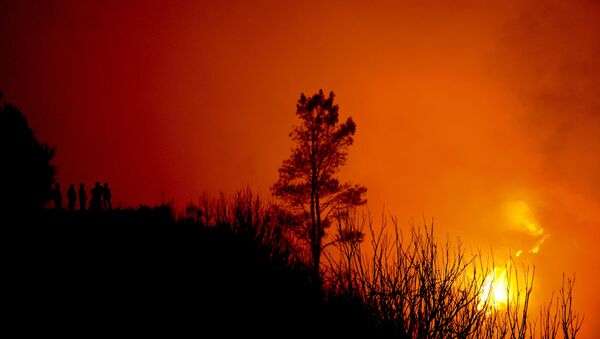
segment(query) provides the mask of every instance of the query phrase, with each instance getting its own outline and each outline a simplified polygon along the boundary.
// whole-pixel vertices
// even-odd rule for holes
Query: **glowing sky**
[[[351,115],[357,124],[357,133],[344,176],[368,187],[369,207],[374,211],[386,210],[404,220],[435,217],[442,234],[459,235],[467,244],[500,251],[533,247],[539,239],[508,215],[505,206],[520,205],[547,236],[538,253],[529,259],[537,265],[536,285],[542,292],[559,286],[561,272],[577,272],[576,302],[587,315],[582,334],[587,337],[600,332],[600,294],[596,288],[600,272],[600,3],[592,1],[528,1],[474,2],[274,1],[176,1],[167,5],[157,2],[91,1],[0,1],[0,88],[7,100],[22,108],[38,136],[56,147],[60,183],[110,181],[116,203],[133,205],[171,200],[183,205],[202,192],[230,192],[246,184],[266,194],[291,146],[287,133],[296,121],[294,110],[300,92],[311,94],[320,89],[335,90],[342,117]]]

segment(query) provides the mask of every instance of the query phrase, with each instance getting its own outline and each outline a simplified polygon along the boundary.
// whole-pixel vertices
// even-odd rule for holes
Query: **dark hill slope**
[[[345,303],[324,302],[311,287],[302,268],[273,263],[265,250],[248,238],[235,233],[226,227],[203,227],[199,225],[178,223],[172,217],[169,208],[143,208],[97,215],[46,211],[41,214],[6,223],[3,238],[8,256],[8,296],[10,313],[21,333],[35,332],[78,335],[101,334],[172,334],[182,333],[215,337],[235,335],[269,336],[332,335],[337,336],[371,334],[363,313]]]

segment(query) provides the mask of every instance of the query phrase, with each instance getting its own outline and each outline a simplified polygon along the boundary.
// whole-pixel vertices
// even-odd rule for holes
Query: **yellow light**
[[[496,309],[504,309],[508,303],[509,299],[508,281],[506,269],[497,267],[495,267],[490,274],[487,275],[484,281],[480,294],[478,308],[480,310],[484,308],[486,304]]]

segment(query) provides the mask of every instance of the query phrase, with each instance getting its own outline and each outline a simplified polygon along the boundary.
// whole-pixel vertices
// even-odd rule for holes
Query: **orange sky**
[[[529,213],[549,237],[529,261],[536,264],[539,295],[560,284],[560,272],[577,272],[577,305],[586,315],[582,336],[600,333],[600,299],[596,279],[600,278],[600,42],[600,4],[592,1],[502,1],[499,6],[481,2],[388,2],[214,1],[179,1],[168,6],[150,1],[54,2],[0,1],[0,91],[26,113],[38,136],[56,147],[60,183],[110,181],[116,201],[122,204],[157,203],[163,198],[183,205],[202,192],[232,191],[246,184],[265,194],[277,176],[277,169],[290,152],[289,130],[295,122],[295,103],[301,91],[335,90],[342,117],[351,115],[357,123],[357,133],[344,176],[367,186],[371,211],[385,210],[403,220],[435,217],[442,235],[460,236],[470,247],[495,248],[496,254],[531,246],[537,239],[507,220],[505,205],[523,201],[530,209]]]

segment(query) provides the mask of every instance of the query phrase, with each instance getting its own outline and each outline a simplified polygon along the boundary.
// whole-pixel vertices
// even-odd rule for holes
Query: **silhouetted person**
[[[98,211],[101,210],[102,206],[102,198],[104,189],[103,188],[98,181],[97,183],[96,181],[95,187],[90,191],[91,195],[90,206],[90,210],[94,211]]]
[[[68,202],[68,209],[69,211],[73,211],[75,208],[77,197],[74,184],[70,184],[67,194]]]
[[[52,198],[54,202],[54,208],[58,210],[62,209],[62,194],[60,188],[60,184],[56,183],[54,188]]]
[[[87,195],[84,184],[82,183],[80,183],[79,190],[79,197],[80,211],[85,211],[87,206]]]
[[[112,206],[111,202],[112,194],[110,189],[108,183],[105,183],[104,185],[103,196],[103,206],[105,210],[112,210]]]

